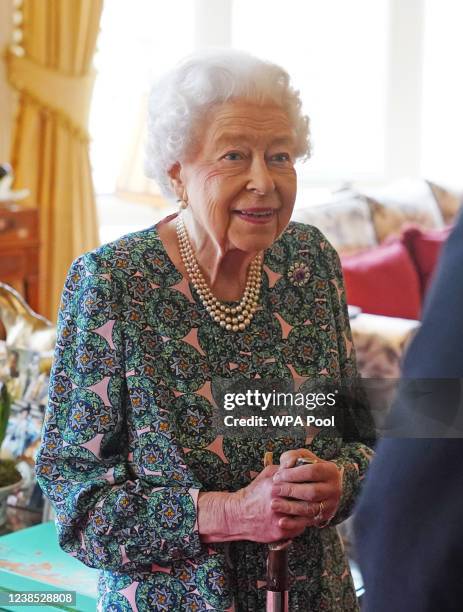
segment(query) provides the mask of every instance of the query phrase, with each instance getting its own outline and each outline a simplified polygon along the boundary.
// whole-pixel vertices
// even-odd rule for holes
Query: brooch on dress
[[[301,286],[305,285],[308,281],[310,276],[310,272],[308,267],[306,263],[300,262],[296,262],[289,267],[288,274],[289,279],[292,284],[297,286]]]

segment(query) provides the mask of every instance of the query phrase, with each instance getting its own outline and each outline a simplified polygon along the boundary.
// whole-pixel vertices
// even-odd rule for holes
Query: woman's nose
[[[265,159],[263,159],[256,157],[253,160],[249,170],[249,179],[247,187],[250,190],[254,190],[262,194],[265,194],[274,191],[275,187],[274,181]]]

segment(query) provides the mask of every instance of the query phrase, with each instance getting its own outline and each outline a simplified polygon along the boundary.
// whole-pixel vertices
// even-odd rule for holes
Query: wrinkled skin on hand
[[[332,518],[338,509],[342,490],[342,477],[340,471],[335,463],[318,458],[315,454],[306,449],[295,449],[283,453],[280,458],[280,466],[273,476],[271,508],[282,514],[279,521],[279,526],[283,529],[298,529],[302,517],[305,521],[305,526],[315,526]],[[301,457],[311,459],[317,462],[298,466],[296,460]],[[320,508],[319,502],[323,502],[322,516],[315,520]]]
[[[260,542],[269,543],[284,539],[290,539],[302,534],[307,524],[307,520],[305,516],[286,517],[284,513],[272,504],[276,499],[274,492],[274,475],[279,472],[279,466],[268,466],[262,470],[250,484],[236,493],[239,506],[239,515],[242,525],[244,539]]]
[[[270,543],[294,538],[301,534],[306,527],[321,526],[332,518],[337,510],[341,495],[342,476],[335,463],[322,460],[306,449],[296,449],[281,454],[280,465],[267,466],[245,487],[233,493],[223,492],[203,492],[199,494],[198,509],[198,523],[203,542],[219,542],[244,539],[257,542]],[[299,457],[311,458],[316,463],[297,466],[296,462]]]

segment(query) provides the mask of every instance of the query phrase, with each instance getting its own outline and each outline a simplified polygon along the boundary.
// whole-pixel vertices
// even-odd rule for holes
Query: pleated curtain
[[[39,207],[41,249],[40,254],[40,312],[52,320],[56,319],[57,309],[67,269],[74,258],[98,245],[98,232],[96,208],[89,158],[88,116],[94,80],[92,61],[98,33],[103,0],[24,0],[21,7],[23,14],[23,39],[20,45],[12,47],[6,57],[9,81],[19,93],[19,106],[13,137],[12,163],[16,176],[15,187],[31,189],[31,194],[25,204]]]

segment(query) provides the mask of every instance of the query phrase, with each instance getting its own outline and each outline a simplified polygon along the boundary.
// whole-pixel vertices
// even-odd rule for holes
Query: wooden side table
[[[9,284],[22,294],[33,310],[38,311],[39,307],[38,292],[39,262],[39,215],[37,209],[26,208],[18,204],[6,202],[0,202],[0,281]]]

